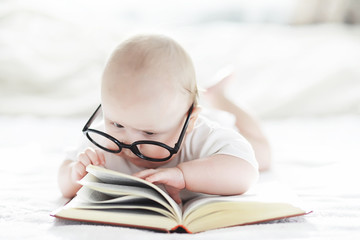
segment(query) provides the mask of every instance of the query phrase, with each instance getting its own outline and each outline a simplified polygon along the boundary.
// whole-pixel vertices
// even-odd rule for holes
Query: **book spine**
[[[192,232],[188,230],[185,226],[181,225],[177,225],[179,226],[176,226],[170,230],[170,233],[187,233],[192,234]]]

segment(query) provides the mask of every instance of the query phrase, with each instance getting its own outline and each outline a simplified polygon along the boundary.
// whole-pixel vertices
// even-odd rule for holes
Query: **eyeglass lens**
[[[144,156],[148,158],[157,159],[163,159],[168,158],[171,154],[168,149],[158,145],[147,143],[142,143],[140,144],[135,144],[136,147],[140,153]],[[109,138],[98,133],[89,131],[88,136],[95,142],[99,145],[106,149],[110,150],[112,152],[120,152],[121,148],[120,146],[110,139]]]

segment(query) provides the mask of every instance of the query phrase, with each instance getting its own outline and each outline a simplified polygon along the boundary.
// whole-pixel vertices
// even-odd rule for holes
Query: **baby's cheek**
[[[90,138],[99,145],[108,149],[115,151],[119,149],[119,148],[115,142],[114,142],[108,138],[100,134],[91,132],[88,132]]]
[[[144,144],[139,144],[138,147],[139,151],[144,155],[148,157],[153,158],[159,159],[166,158],[170,155],[170,152],[166,149],[162,147],[156,145]]]
[[[114,151],[118,151],[119,149],[119,145],[118,147],[116,143],[115,145],[115,143],[111,141],[112,142],[107,141],[109,142],[106,142],[106,148],[107,148]]]

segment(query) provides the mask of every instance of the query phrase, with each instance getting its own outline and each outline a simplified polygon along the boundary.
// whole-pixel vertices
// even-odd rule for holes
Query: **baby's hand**
[[[138,177],[155,184],[164,184],[167,191],[172,198],[179,204],[181,203],[180,192],[180,190],[184,189],[186,185],[185,184],[184,176],[182,172],[179,168],[175,167],[171,168],[167,168],[151,169],[144,170],[140,172],[133,174],[134,176]]]
[[[74,182],[78,181],[86,175],[86,168],[89,164],[103,166],[105,165],[105,158],[103,153],[99,150],[95,150],[92,148],[88,147],[85,151],[78,154],[78,158],[77,162],[74,163],[72,167],[72,173],[71,175]]]

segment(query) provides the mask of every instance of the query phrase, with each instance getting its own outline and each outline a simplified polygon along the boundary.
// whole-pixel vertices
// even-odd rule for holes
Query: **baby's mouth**
[[[153,168],[152,163],[153,162],[147,161],[145,160],[140,158],[133,154],[131,155],[129,155],[125,153],[122,152],[119,154],[118,155],[127,161],[131,162],[133,164],[139,167],[152,168]]]
[[[157,168],[167,163],[167,161],[163,162],[154,162],[142,159],[138,157],[132,157],[128,158],[124,158],[128,161],[129,161],[135,165],[139,167],[148,168]]]
[[[135,165],[139,167],[148,168],[155,168],[157,167],[155,163],[154,165],[154,162],[147,161],[140,158],[129,158],[131,159],[126,159]]]
[[[131,155],[128,154],[123,152],[120,152],[120,153],[116,155],[118,155],[127,161],[128,161],[135,165],[139,167],[146,168],[156,168],[163,165],[167,163],[169,161],[161,162],[154,162],[142,159],[136,156],[135,154],[131,153],[130,153]]]

